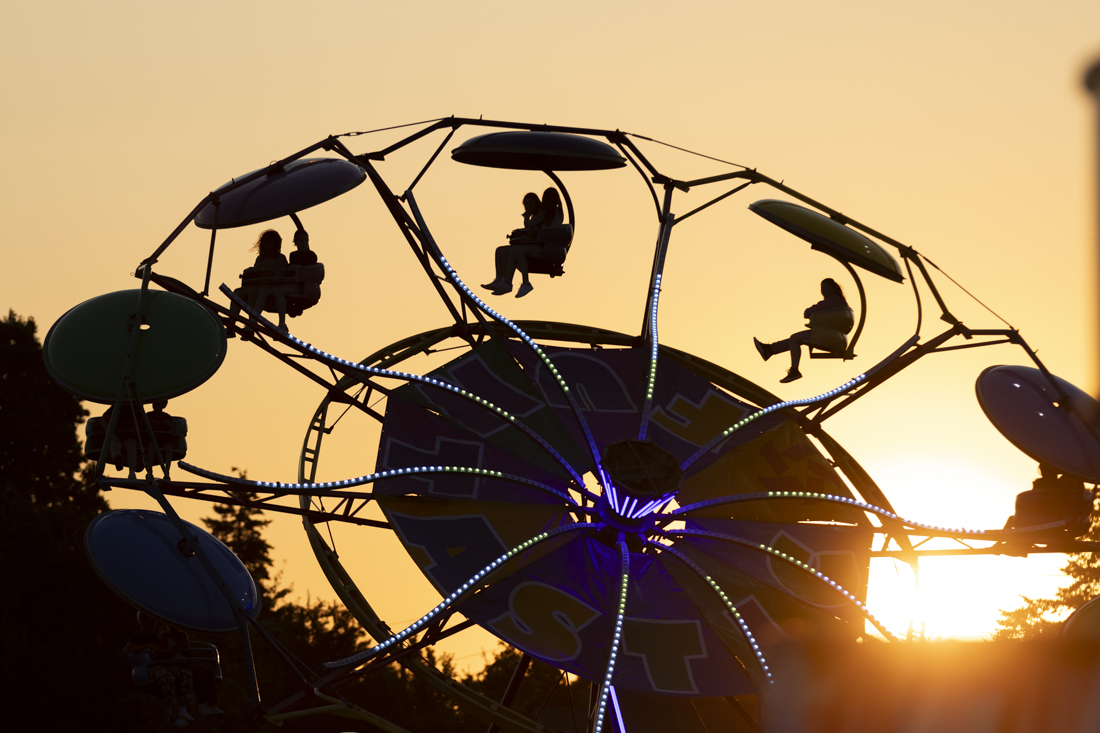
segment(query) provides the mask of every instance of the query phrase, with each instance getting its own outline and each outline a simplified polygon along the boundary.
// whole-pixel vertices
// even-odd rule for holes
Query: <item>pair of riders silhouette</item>
[[[253,309],[277,312],[279,316],[279,329],[287,332],[286,317],[300,315],[303,310],[316,304],[320,297],[320,284],[324,275],[323,266],[319,264],[316,253],[309,248],[309,236],[305,229],[298,228],[292,238],[297,249],[290,254],[289,261],[281,252],[282,236],[272,228],[263,232],[251,249],[258,253],[254,265],[242,272],[242,286],[236,291]],[[234,302],[231,308],[231,317],[236,317],[240,307]],[[231,325],[226,328],[230,337],[235,336],[235,328]]]
[[[513,289],[512,281],[518,268],[523,280],[515,297],[523,297],[534,290],[529,278],[529,267],[528,258],[537,257],[553,264],[562,264],[565,259],[568,241],[562,242],[552,235],[562,227],[564,219],[561,197],[555,188],[546,188],[541,199],[534,192],[528,193],[523,197],[523,227],[508,235],[509,245],[498,247],[495,252],[495,280],[481,286],[498,295],[506,294]]]

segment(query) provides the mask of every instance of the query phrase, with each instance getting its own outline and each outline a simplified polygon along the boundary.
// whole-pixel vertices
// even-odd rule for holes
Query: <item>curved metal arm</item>
[[[561,191],[565,202],[568,215],[568,219],[567,223],[573,227],[574,231],[576,230],[574,208],[567,189],[564,184],[554,172],[549,170],[542,171],[556,184]]]
[[[861,281],[853,267],[846,261],[842,260],[838,260],[848,271],[854,280],[856,284],[860,299],[860,314],[859,321],[853,336],[848,345],[845,353],[846,357],[850,358],[854,356],[854,352],[855,346],[861,334],[865,324],[867,311],[867,303],[865,291]]]

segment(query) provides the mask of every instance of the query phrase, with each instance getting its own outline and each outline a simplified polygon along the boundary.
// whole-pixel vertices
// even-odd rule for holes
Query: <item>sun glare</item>
[[[1065,562],[1064,555],[1050,554],[1024,558],[999,555],[922,557],[916,574],[908,564],[895,558],[874,558],[870,566],[868,605],[895,633],[928,638],[987,639],[996,629],[1000,612],[1021,606],[1020,596],[1050,596],[1065,580],[1059,569]],[[893,502],[898,515],[915,521],[979,529],[1000,529],[1012,512],[1015,495],[1031,487],[1019,481],[1015,466],[994,470],[948,455],[928,456],[918,462],[897,460],[874,467],[873,475]],[[935,539],[921,549],[965,550],[963,544]],[[971,548],[989,545],[971,542]]]

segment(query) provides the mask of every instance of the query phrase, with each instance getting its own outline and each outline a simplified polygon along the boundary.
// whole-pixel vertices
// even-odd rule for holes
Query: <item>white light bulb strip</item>
[[[271,322],[251,308],[223,283],[221,291],[239,304],[250,315],[276,332],[280,338],[301,350],[318,358],[332,367],[366,373],[375,376],[393,378],[439,388],[450,392],[473,402],[483,408],[495,413],[536,441],[566,469],[580,487],[585,486],[582,477],[555,448],[530,428],[508,412],[489,401],[445,381],[429,377],[401,371],[395,371],[373,367],[348,360],[318,349],[291,334],[279,331]]]
[[[392,469],[354,478],[327,482],[305,483],[289,483],[249,480],[217,473],[180,461],[178,465],[188,472],[225,483],[259,489],[266,489],[277,492],[311,494],[319,490],[348,488],[372,483],[377,481],[405,476],[415,476],[439,474],[458,474],[489,478],[521,484],[558,496],[573,506],[579,506],[575,500],[566,493],[547,485],[515,475],[485,469],[455,466],[426,466]]]
[[[481,298],[465,285],[436,245],[435,252],[438,262],[451,281],[481,309],[486,313],[509,328],[533,350],[552,375],[570,404],[575,415],[585,435],[596,466],[601,466],[600,454],[588,425],[581,412],[580,408],[568,386],[550,359],[536,342],[514,323],[485,303]]]
[[[651,410],[657,371],[659,347],[658,336],[658,302],[662,275],[658,273],[655,279],[655,283],[651,298],[652,302],[650,316],[651,349],[649,371],[641,423],[639,427],[638,440],[645,440],[648,430],[649,418]]]
[[[806,405],[833,398],[856,386],[867,378],[865,374],[861,374],[836,388],[825,393],[812,397],[778,403],[759,410],[753,413],[732,425],[710,441],[681,464],[681,469],[685,469],[695,462],[731,434],[750,423],[772,412],[794,406]]]
[[[345,659],[323,663],[326,668],[334,668],[360,663],[395,645],[400,643],[422,630],[433,620],[465,594],[477,590],[488,575],[517,555],[550,538],[563,533],[580,529],[593,528],[597,526],[590,523],[574,523],[541,533],[507,551],[477,573],[425,615],[408,627],[371,648]]]
[[[837,495],[812,492],[778,492],[770,491],[752,493],[706,500],[682,506],[668,515],[673,516],[716,505],[766,499],[805,499],[844,504],[900,522],[906,526],[952,535],[961,535],[979,538],[989,533],[1012,533],[1014,530],[980,530],[961,528],[952,528],[916,522],[903,518],[892,512],[856,499]]]
[[[601,733],[607,709],[613,675],[620,645],[629,583],[629,549],[621,538],[618,542],[622,560],[621,567],[620,594],[607,668],[601,690],[598,710],[593,733]]]
[[[899,639],[883,625],[857,597],[831,578],[807,564],[772,547],[734,536],[703,530],[690,530],[686,529],[662,532],[662,536],[692,536],[709,537],[741,545],[750,549],[763,552],[794,565],[818,580],[834,589],[857,608],[886,638],[893,640]]]
[[[646,543],[664,552],[670,553],[692,568],[699,576],[703,578],[722,601],[729,611],[752,649],[767,680],[770,684],[774,684],[773,676],[757,641],[736,607],[718,584],[701,567],[685,554],[670,546],[646,539]]]

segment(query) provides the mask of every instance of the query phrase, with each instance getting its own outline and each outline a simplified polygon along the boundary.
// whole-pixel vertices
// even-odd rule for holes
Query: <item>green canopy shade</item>
[[[281,168],[222,195],[218,193],[234,182],[227,183],[213,192],[220,197],[218,208],[211,200],[195,218],[196,226],[207,229],[226,229],[264,222],[294,213],[328,201],[356,187],[365,180],[366,174],[362,168],[346,160],[335,158],[306,158],[292,162]]]
[[[161,291],[149,291],[143,325],[135,318],[141,290],[125,290],[98,296],[71,309],[54,324],[47,335],[44,345],[45,364],[52,378],[62,387],[83,399],[100,403],[114,403],[118,397],[133,326],[141,328],[131,379],[142,403],[175,397],[199,386],[217,371],[226,355],[227,337],[219,319],[204,306],[180,295]]]
[[[524,131],[494,132],[472,138],[452,151],[452,159],[462,163],[486,167],[521,170],[562,171],[602,170],[625,167],[626,161],[613,147],[599,140],[565,133]]]
[[[896,260],[882,247],[860,233],[841,224],[818,212],[789,202],[772,199],[765,199],[750,204],[749,209],[760,216],[810,243],[813,249],[850,263],[893,281],[900,283],[905,280]]]

